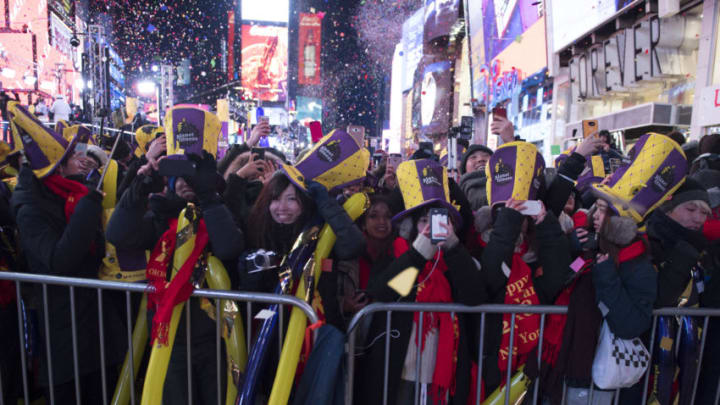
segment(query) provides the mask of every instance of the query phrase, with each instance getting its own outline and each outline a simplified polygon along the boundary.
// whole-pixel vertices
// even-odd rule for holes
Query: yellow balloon
[[[133,368],[134,372],[133,376],[137,378],[141,361],[143,357],[148,338],[147,317],[147,295],[143,294],[141,301],[132,336],[133,354]],[[129,351],[125,357],[112,400],[110,405],[127,405],[130,400],[131,378],[129,366]]]
[[[518,370],[511,380],[510,389],[510,394],[509,403],[512,405],[516,405],[521,403],[532,380],[526,376],[523,371],[524,369],[524,365],[518,368]],[[505,398],[506,386],[502,386],[497,388],[491,395],[482,402],[482,405],[499,405],[504,404]]]
[[[155,405],[162,404],[163,390],[171,354],[179,322],[185,302],[174,306],[170,323],[167,345],[161,345],[156,342],[151,351],[151,354],[142,395],[141,405]],[[192,222],[186,217],[187,207],[181,211],[178,218],[177,235],[186,232],[185,228],[188,228],[187,241],[176,248],[173,259],[173,268],[172,279],[177,274],[177,270],[180,269],[192,252],[195,242],[196,236]]]
[[[288,400],[296,371],[304,336],[307,320],[305,314],[298,307],[293,307],[273,386],[268,404],[273,405],[285,405]],[[336,236],[330,226],[325,223],[318,237],[318,242],[313,256],[314,262],[313,276],[315,285],[317,285],[321,272],[323,259],[328,257],[336,240]],[[359,217],[360,217],[368,207],[369,203],[367,195],[363,193],[356,193],[346,201],[343,207],[354,222]],[[306,294],[306,288],[304,279],[301,276],[296,294],[297,298],[304,299]]]
[[[247,349],[245,339],[245,334],[241,316],[235,307],[235,312],[228,315],[233,316],[232,323],[232,329],[228,332],[224,338],[226,345],[226,351],[229,358],[227,362],[227,374],[226,405],[234,405],[237,395],[237,386],[232,374],[233,362],[238,368],[241,373],[245,371],[247,360]],[[208,257],[208,270],[206,274],[206,278],[208,285],[211,289],[222,290],[231,290],[231,285],[230,280],[222,262],[214,256]],[[220,305],[223,312],[222,318],[225,319],[225,312],[229,305],[235,305],[233,301],[220,300]]]

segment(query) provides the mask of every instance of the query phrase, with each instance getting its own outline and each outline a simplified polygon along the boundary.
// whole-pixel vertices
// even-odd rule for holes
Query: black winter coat
[[[533,274],[533,285],[541,305],[552,305],[557,295],[572,275],[570,267],[571,260],[569,243],[553,213],[548,211],[545,220],[535,227],[537,262],[527,264],[535,271],[542,266],[542,275]],[[503,263],[511,266],[516,242],[520,234],[525,217],[515,210],[502,208],[499,212],[486,247],[483,251],[481,263],[486,280],[487,295],[490,303],[504,303],[507,278],[502,268]],[[485,384],[486,392],[492,392],[500,383],[501,376],[498,366],[498,355],[502,334],[502,315],[490,315],[486,316],[487,323],[485,336],[483,376]]]
[[[71,277],[96,278],[104,253],[104,241],[101,225],[102,204],[99,194],[90,194],[79,201],[70,220],[66,220],[64,211],[65,201],[53,193],[37,179],[31,169],[23,167],[19,174],[19,180],[11,200],[20,236],[20,240],[25,253],[29,269],[31,273]],[[48,317],[53,369],[53,381],[55,385],[70,381],[74,378],[71,319],[69,291],[67,287],[48,285]],[[75,306],[77,327],[79,370],[80,376],[100,369],[97,294],[94,290],[75,288]],[[106,356],[107,366],[123,360],[126,350],[124,321],[110,302],[112,293],[106,292],[104,310]],[[44,354],[41,358],[41,370],[38,376],[41,385],[48,386],[48,375],[46,359]],[[49,333],[44,327],[44,313],[41,309],[41,327],[43,334]],[[38,284],[37,293],[41,303],[42,290]]]
[[[146,176],[136,176],[136,178],[122,197],[108,222],[107,231],[107,240],[120,249],[154,250],[155,245],[169,227],[169,220],[176,219],[187,203],[174,194],[148,196],[148,185],[144,181]],[[227,207],[217,200],[205,206],[199,205],[209,234],[209,248],[213,255],[225,263],[235,261],[242,251],[244,244],[243,234],[235,224]],[[192,334],[193,344],[201,342],[212,342],[215,338],[215,324],[199,307],[199,300],[191,299]],[[181,321],[176,336],[184,336],[185,322]],[[180,338],[176,343],[182,345],[186,342]],[[232,275],[231,269],[227,269],[229,275]]]
[[[574,192],[575,182],[578,178],[585,168],[586,160],[583,156],[577,153],[572,153],[561,165],[558,169],[558,172],[551,184],[548,187],[547,192],[543,199],[548,211],[553,213],[557,218],[563,210],[572,192]]]
[[[648,238],[650,243],[653,263],[658,273],[656,308],[677,306],[681,296],[691,279],[691,271],[698,262],[705,264],[706,271],[713,271],[714,264],[706,259],[710,259],[707,251],[709,243],[700,231],[689,230],[673,220],[660,210],[655,210],[648,220]],[[707,290],[705,294],[711,294],[714,292]]]
[[[367,341],[358,343],[361,347],[373,343],[366,351],[366,355],[359,360],[359,369],[355,374],[358,378],[356,395],[357,403],[372,404],[382,403],[383,394],[385,343],[384,336],[374,341],[379,336],[384,333],[386,324],[386,315],[378,312],[372,319]],[[444,274],[450,284],[453,302],[472,306],[486,303],[483,272],[479,270],[473,259],[461,243],[444,254],[447,270]],[[411,247],[408,251],[396,259],[387,255],[384,260],[378,260],[372,268],[367,290],[369,297],[376,302],[416,302],[416,288],[408,296],[402,297],[387,285],[390,280],[408,267],[424,268],[427,261],[415,248]],[[399,332],[390,340],[390,353],[388,387],[388,403],[395,401],[411,334],[414,314],[410,312],[396,312],[391,315],[391,329]],[[465,404],[471,388],[471,368],[473,359],[477,359],[476,346],[477,338],[469,324],[469,317],[457,313],[459,323],[460,333],[456,374],[456,389],[453,403]]]

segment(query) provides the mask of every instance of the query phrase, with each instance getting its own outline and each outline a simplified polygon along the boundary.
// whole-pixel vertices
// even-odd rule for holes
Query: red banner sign
[[[320,15],[311,13],[300,13],[299,26],[299,53],[298,57],[299,65],[299,70],[298,83],[301,85],[316,85],[320,83],[321,46],[322,18]]]
[[[234,51],[235,29],[235,14],[232,10],[228,12],[228,58],[227,56],[228,64],[228,81],[234,81]]]

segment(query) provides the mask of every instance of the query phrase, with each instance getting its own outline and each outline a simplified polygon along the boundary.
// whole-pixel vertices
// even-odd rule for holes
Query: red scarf
[[[431,390],[431,396],[435,402],[443,402],[447,392],[452,396],[455,390],[455,379],[459,338],[459,326],[457,320],[448,313],[436,313],[424,312],[423,317],[423,325],[422,330],[416,329],[416,344],[419,350],[423,351],[427,335],[434,329],[438,329],[438,346]],[[450,285],[444,275],[448,268],[444,261],[442,252],[440,249],[435,257],[427,262],[417,278],[419,284],[416,296],[416,302],[433,303],[453,303]],[[405,253],[409,248],[407,241],[399,237],[394,241],[393,245],[395,256],[398,257]],[[414,319],[416,327],[419,323],[419,312],[414,312]]]
[[[539,301],[533,285],[531,268],[523,261],[521,253],[513,253],[510,276],[506,285],[505,304],[539,305]],[[511,371],[515,370],[519,363],[523,363],[527,354],[531,352],[536,346],[539,335],[540,318],[539,314],[515,314],[515,323],[513,345]],[[507,357],[509,352],[510,328],[512,315],[506,312],[503,316],[503,324],[502,337],[498,360],[498,366],[501,372],[507,372]],[[523,359],[518,359],[519,355]]]
[[[43,180],[44,184],[55,194],[65,200],[65,205],[64,209],[66,217],[68,221],[74,212],[79,200],[89,193],[87,187],[80,183],[63,177],[57,174],[51,174]]]
[[[156,311],[153,321],[151,336],[151,345],[157,338],[158,344],[165,346],[168,342],[169,326],[173,309],[176,305],[188,300],[194,289],[190,281],[194,268],[206,246],[209,238],[204,220],[200,219],[195,241],[191,254],[170,282],[166,281],[168,268],[172,263],[177,241],[177,219],[172,219],[168,228],[156,245],[150,257],[146,271],[149,287],[153,287],[154,291],[148,294],[148,309]]]

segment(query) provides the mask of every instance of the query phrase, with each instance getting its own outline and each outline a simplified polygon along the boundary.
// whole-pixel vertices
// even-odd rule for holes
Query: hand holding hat
[[[328,191],[323,185],[317,182],[313,181],[306,181],[307,191],[310,196],[316,203],[319,206],[327,202],[330,198]]]

